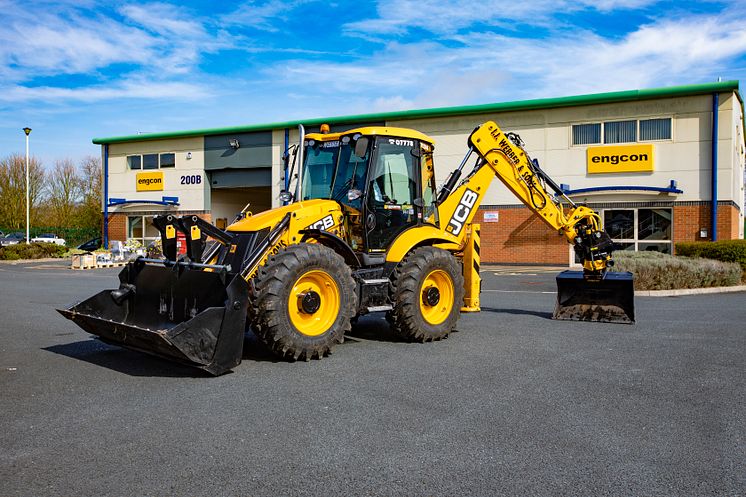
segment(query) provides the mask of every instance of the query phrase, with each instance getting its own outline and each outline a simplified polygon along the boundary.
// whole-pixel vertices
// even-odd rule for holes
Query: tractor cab
[[[342,205],[347,219],[350,244],[355,251],[366,253],[384,253],[398,235],[409,228],[423,223],[438,224],[435,206],[436,193],[433,163],[433,140],[422,133],[406,129],[386,127],[369,127],[357,129],[340,137],[339,155],[329,197]]]

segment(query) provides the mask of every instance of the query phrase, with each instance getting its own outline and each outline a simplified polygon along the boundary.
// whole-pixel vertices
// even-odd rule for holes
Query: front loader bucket
[[[601,278],[595,279],[585,277],[582,271],[575,271],[565,270],[556,277],[558,293],[553,319],[564,320],[589,321],[633,324],[635,320],[634,311],[634,295],[633,274],[629,272],[608,272]]]
[[[139,260],[126,265],[120,274],[120,289],[103,291],[66,309],[57,310],[63,315],[105,342],[154,355],[202,369],[214,375],[221,375],[241,362],[248,301],[248,284],[240,276],[232,277],[226,272],[211,272],[180,267],[173,268],[146,264]]]

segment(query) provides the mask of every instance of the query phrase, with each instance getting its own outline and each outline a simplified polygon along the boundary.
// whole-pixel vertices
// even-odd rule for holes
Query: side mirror
[[[369,142],[369,139],[366,137],[360,137],[355,144],[354,152],[356,156],[360,158],[364,158],[366,154]]]
[[[293,194],[287,191],[284,190],[280,192],[279,196],[279,200],[284,203],[289,203],[293,201]]]

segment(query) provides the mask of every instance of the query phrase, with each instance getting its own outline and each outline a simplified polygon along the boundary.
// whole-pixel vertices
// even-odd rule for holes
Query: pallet
[[[96,264],[95,263],[92,265],[80,265],[76,266],[72,265],[71,268],[71,269],[76,270],[80,270],[93,269],[97,268]]]
[[[113,262],[109,262],[97,263],[95,267],[100,268],[122,267],[123,266],[127,264],[127,262],[125,261],[115,261],[117,262],[111,261]]]

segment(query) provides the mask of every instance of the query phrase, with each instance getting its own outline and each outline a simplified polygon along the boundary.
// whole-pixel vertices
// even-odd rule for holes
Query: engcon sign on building
[[[612,173],[635,172],[652,172],[654,167],[653,144],[639,144],[635,145],[589,147],[587,150],[587,169],[588,173]]]
[[[163,172],[159,171],[149,172],[138,173],[136,177],[136,191],[160,191],[164,189],[164,181]]]

